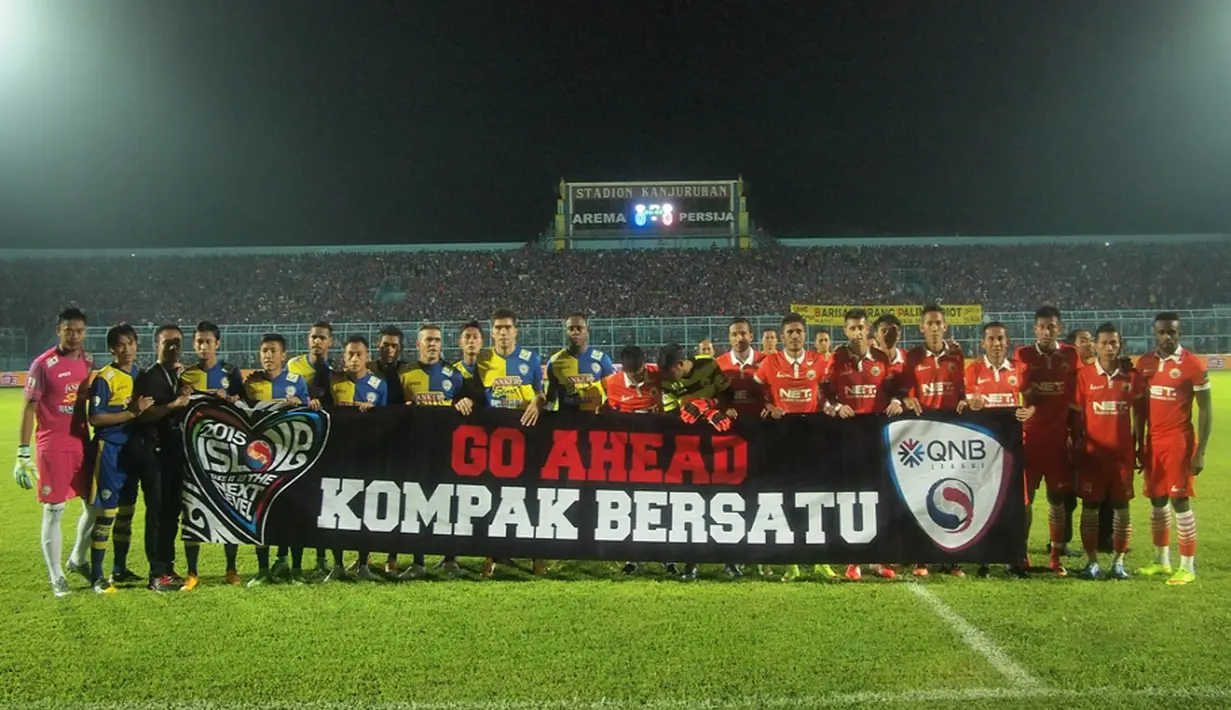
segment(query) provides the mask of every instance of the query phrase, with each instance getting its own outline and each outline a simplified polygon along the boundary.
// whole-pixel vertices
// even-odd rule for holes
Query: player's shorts
[[[1024,434],[1023,445],[1026,495],[1028,501],[1042,482],[1046,481],[1046,490],[1051,493],[1061,493],[1073,490],[1074,485],[1072,468],[1069,457],[1066,431],[1055,434],[1048,432],[1035,432],[1029,436]]]
[[[49,445],[38,444],[36,448],[35,461],[39,473],[38,500],[43,503],[61,504],[73,498],[89,495],[89,472],[86,464],[85,447],[83,442],[75,446],[72,441],[50,443]]]
[[[93,449],[91,457],[91,485],[87,500],[91,506],[109,510],[117,508],[121,503],[123,497],[121,493],[129,487],[129,476],[120,463],[120,452],[123,445],[100,440],[93,443]],[[135,498],[127,503],[135,502]]]
[[[1144,494],[1152,498],[1169,497],[1174,498],[1195,497],[1194,480],[1191,471],[1191,461],[1195,448],[1195,443],[1192,433],[1177,432],[1156,435],[1151,434],[1147,441]]]
[[[1129,462],[1110,460],[1105,457],[1083,457],[1077,476],[1077,495],[1084,501],[1094,503],[1109,501],[1123,502],[1131,500],[1134,496],[1133,485],[1133,464]]]

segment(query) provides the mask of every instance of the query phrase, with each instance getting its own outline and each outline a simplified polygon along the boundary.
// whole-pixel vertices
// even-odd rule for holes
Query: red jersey
[[[878,349],[872,346],[863,357],[856,356],[846,345],[834,351],[825,380],[827,397],[832,401],[849,406],[858,414],[882,413],[888,406],[891,398],[892,376],[890,358]]]
[[[766,358],[763,354],[750,348],[747,360],[739,361],[732,350],[716,358],[719,368],[728,379],[733,396],[733,406],[740,416],[759,416],[764,404],[762,388],[754,379],[760,365]]]
[[[997,368],[986,356],[967,367],[965,375],[965,395],[968,400],[977,394],[982,395],[985,407],[996,408],[1010,407],[1015,408],[1022,406],[1022,395],[1030,388],[1026,370],[1019,362],[1006,358]]]
[[[821,399],[820,387],[826,373],[821,367],[821,358],[816,352],[802,351],[795,361],[784,351],[778,351],[764,358],[755,377],[756,382],[764,385],[768,402],[790,414],[814,413],[820,411]]]
[[[964,387],[965,366],[964,357],[960,352],[952,354],[945,350],[938,355],[930,352],[924,344],[914,348],[907,354],[897,384],[898,391],[919,400],[923,410],[955,410],[959,402],[965,398]]]
[[[57,347],[47,351],[35,359],[30,368],[25,389],[25,400],[36,402],[36,441],[41,449],[69,440],[75,440],[83,444],[89,440],[88,422],[86,409],[89,379],[92,371],[92,361],[88,353],[82,351],[73,356],[63,355]]]
[[[1106,372],[1098,362],[1092,365],[1084,367],[1078,372],[1073,408],[1082,413],[1087,454],[1103,460],[1113,459],[1121,463],[1133,464],[1135,454],[1131,415],[1134,402],[1144,396],[1142,381],[1137,372],[1117,369],[1112,373]]]
[[[1025,368],[1030,386],[1031,402],[1036,408],[1036,414],[1023,425],[1025,431],[1067,431],[1069,411],[1073,401],[1077,372],[1082,367],[1076,350],[1070,346],[1060,344],[1057,349],[1049,353],[1045,352],[1036,345],[1019,347],[1014,359]]]
[[[1160,359],[1156,353],[1150,353],[1140,358],[1137,368],[1149,397],[1147,419],[1151,436],[1155,434],[1193,433],[1192,412],[1194,392],[1211,389],[1207,369],[1200,357],[1180,347],[1173,355]]]
[[[660,373],[655,365],[646,365],[646,377],[642,383],[634,385],[623,371],[616,372],[603,379],[603,386],[606,393],[606,406],[613,411],[632,413],[655,413],[663,411],[662,404],[662,390]]]
[[[902,349],[895,346],[891,355],[887,355],[893,375],[898,375],[902,374],[905,363],[906,352]]]

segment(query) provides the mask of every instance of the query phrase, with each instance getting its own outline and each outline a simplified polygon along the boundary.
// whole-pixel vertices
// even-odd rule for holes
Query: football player
[[[388,391],[386,381],[369,369],[370,357],[368,342],[364,336],[355,334],[346,339],[343,351],[344,373],[333,373],[331,380],[331,400],[334,407],[352,407],[361,412],[388,405]],[[328,582],[344,580],[347,575],[341,548],[333,551],[333,566],[323,581]],[[369,565],[369,551],[360,549],[356,577],[369,581],[381,581],[380,577],[373,572]]]
[[[263,335],[258,349],[262,370],[252,372],[244,383],[246,400],[252,403],[264,401],[280,401],[292,406],[306,405],[314,409],[320,409],[320,402],[310,397],[307,379],[286,369],[286,339],[276,332]],[[290,546],[291,562],[288,568],[286,560],[288,546],[279,546],[277,565],[271,568],[268,547],[257,546],[258,574],[246,584],[251,588],[285,577],[291,584],[301,585],[306,583],[302,568],[303,547]]]
[[[539,355],[528,348],[520,348],[517,344],[517,318],[512,310],[500,309],[492,313],[491,324],[493,347],[482,351],[475,362],[476,375],[484,388],[488,407],[520,410],[522,414],[520,421],[523,426],[532,426],[537,423],[540,411],[546,406],[546,397],[543,391],[543,368]],[[482,573],[485,578],[494,575],[495,559],[489,558],[485,560]],[[534,575],[545,576],[548,570],[544,560],[534,559]]]
[[[1148,395],[1147,417],[1148,433],[1141,458],[1145,473],[1145,493],[1151,500],[1151,530],[1155,549],[1154,562],[1137,571],[1144,576],[1170,574],[1168,585],[1182,585],[1195,581],[1196,524],[1190,501],[1194,494],[1194,478],[1204,470],[1205,455],[1212,432],[1212,403],[1209,377],[1203,359],[1180,345],[1182,332],[1177,313],[1165,312],[1157,315],[1154,324],[1155,350],[1139,359],[1138,368]],[[1171,575],[1169,537],[1173,510],[1179,543],[1180,567]],[[1198,426],[1195,437],[1191,410],[1195,401],[1199,408]]]
[[[587,320],[583,313],[572,313],[565,320],[566,347],[553,354],[548,362],[547,373],[546,403],[557,410],[594,413],[600,409],[606,397],[602,380],[615,372],[609,356],[599,350],[590,347],[588,341],[589,334]]]
[[[1097,358],[1094,364],[1079,371],[1073,407],[1079,419],[1074,449],[1077,454],[1078,472],[1077,491],[1083,501],[1080,525],[1082,542],[1088,561],[1080,576],[1086,579],[1098,579],[1101,572],[1098,560],[1099,512],[1104,501],[1110,501],[1113,508],[1114,551],[1110,576],[1115,579],[1128,579],[1123,560],[1131,534],[1129,503],[1133,496],[1133,476],[1137,444],[1144,429],[1144,422],[1139,421],[1144,413],[1144,393],[1139,375],[1134,370],[1121,368],[1121,343],[1119,333],[1113,324],[1107,323],[1097,329],[1095,339]]]
[[[135,363],[137,351],[137,333],[131,325],[123,324],[110,328],[107,333],[107,343],[114,361],[98,372],[90,387],[89,400],[89,422],[94,429],[93,460],[93,483],[88,499],[95,512],[91,538],[91,577],[94,591],[101,594],[114,594],[118,589],[104,576],[103,567],[107,545],[119,505],[125,500],[130,506],[136,503],[138,481],[135,476],[130,478],[121,465],[119,453],[127,441],[130,423],[153,404],[152,397],[133,398],[134,386],[139,370]]]
[[[28,373],[14,476],[19,486],[28,490],[37,487],[37,495],[43,511],[40,545],[54,595],[58,598],[69,595],[70,589],[61,563],[62,545],[61,521],[67,500],[87,494],[88,480],[85,457],[89,435],[85,398],[79,399],[80,390],[87,387],[93,362],[83,347],[87,318],[79,309],[69,308],[58,314],[56,330],[58,344],[35,359]],[[94,522],[91,508],[83,502],[83,511],[70,560],[70,569],[75,572],[86,571],[86,555]],[[36,433],[37,426],[36,449],[32,456],[30,442]]]
[[[242,374],[238,367],[218,359],[218,351],[221,345],[220,330],[213,322],[201,321],[193,332],[193,346],[199,362],[185,368],[180,378],[181,382],[196,392],[209,394],[232,402],[239,401],[244,395]],[[198,566],[200,551],[200,543],[195,541],[183,541],[188,574],[180,591],[192,591],[199,586]],[[237,586],[242,583],[237,570],[237,559],[238,545],[224,544],[226,566],[225,578],[228,584]]]

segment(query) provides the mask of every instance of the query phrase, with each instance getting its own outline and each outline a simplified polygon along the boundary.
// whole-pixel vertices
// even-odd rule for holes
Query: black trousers
[[[182,509],[183,461],[177,446],[166,447],[133,438],[121,452],[122,464],[130,475],[137,476],[145,505],[144,547],[150,566],[150,579],[169,574],[174,570],[176,542]]]

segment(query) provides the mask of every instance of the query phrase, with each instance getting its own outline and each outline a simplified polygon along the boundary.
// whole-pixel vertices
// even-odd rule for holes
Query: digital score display
[[[562,200],[567,236],[575,238],[626,236],[677,235],[701,235],[730,236],[735,233],[739,211],[740,197],[737,181],[707,181],[699,182],[615,183],[564,183]]]

